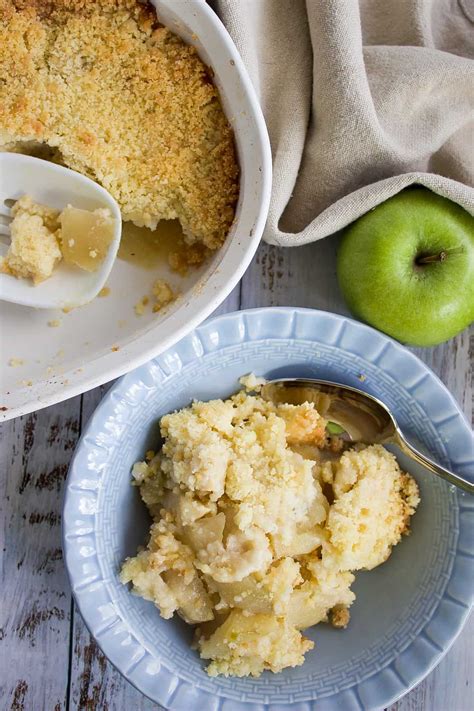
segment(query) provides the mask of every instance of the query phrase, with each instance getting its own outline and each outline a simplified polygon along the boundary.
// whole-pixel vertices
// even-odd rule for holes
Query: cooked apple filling
[[[69,205],[59,215],[61,251],[65,262],[79,267],[90,272],[96,271],[106,256],[114,237],[115,227],[115,222],[108,209],[102,208],[91,211],[76,208]]]
[[[31,278],[35,285],[49,278],[61,260],[87,271],[94,271],[99,267],[106,255],[114,236],[115,222],[108,209],[102,208],[91,211],[76,208],[69,205],[61,212],[50,207],[34,202],[30,196],[24,195],[12,206],[11,241],[7,253],[0,264],[0,270],[18,278]]]
[[[240,392],[227,400],[201,401],[161,419],[162,449],[133,467],[133,478],[154,521],[147,547],[122,565],[121,580],[132,583],[134,593],[154,602],[165,619],[177,612],[187,623],[196,624],[196,643],[203,659],[211,660],[207,670],[210,675],[258,676],[265,670],[276,671],[303,664],[305,653],[313,648],[313,642],[305,638],[301,631],[326,620],[339,628],[349,623],[349,608],[355,598],[351,588],[355,569],[372,569],[386,560],[394,547],[409,530],[409,523],[419,501],[417,485],[410,475],[402,473],[393,455],[380,446],[355,447],[340,454],[326,428],[326,422],[313,405],[270,404],[255,393]],[[258,389],[258,380],[249,376],[245,385]],[[295,449],[304,444],[305,457]]]

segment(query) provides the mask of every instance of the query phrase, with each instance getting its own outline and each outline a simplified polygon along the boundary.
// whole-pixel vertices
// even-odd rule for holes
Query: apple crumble
[[[0,0],[0,149],[30,153],[56,160],[92,178],[104,186],[119,203],[124,220],[154,229],[159,220],[179,219],[189,243],[199,243],[212,250],[221,246],[232,222],[238,193],[238,169],[231,127],[225,116],[209,71],[194,49],[158,22],[155,9],[150,3],[126,0]]]
[[[186,622],[197,625],[195,642],[202,658],[210,661],[207,671],[211,675],[259,676],[265,669],[275,672],[304,663],[304,655],[315,646],[301,631],[323,621],[342,628],[349,623],[349,608],[356,597],[351,589],[356,569],[371,569],[385,561],[408,528],[420,499],[415,479],[401,471],[394,456],[380,445],[356,446],[343,452],[312,402],[299,405],[269,403],[255,392],[240,392],[225,401],[194,402],[191,406],[161,418],[162,449],[156,454],[148,451],[145,461],[135,464],[132,476],[153,519],[148,546],[124,562],[120,576],[123,583],[132,583],[134,593],[154,602],[163,618],[170,618],[176,611]],[[253,377],[242,379],[247,388],[259,389],[259,380]]]
[[[0,260],[0,271],[19,278],[31,278],[36,285],[49,278],[58,264],[63,260],[67,263],[91,272],[96,270],[102,262],[114,237],[115,223],[109,210],[105,208],[89,211],[73,207],[69,204],[62,212],[48,206],[34,202],[29,195],[25,195],[16,201],[11,210],[13,219],[11,223],[11,241],[5,257]]]
[[[59,242],[59,212],[47,206],[34,203],[30,196],[25,195],[16,202],[10,211],[13,218],[10,229],[11,233],[11,240],[6,256],[0,260],[0,271],[10,274],[19,278],[31,278],[34,284],[38,284],[51,276],[56,266],[62,258]]]

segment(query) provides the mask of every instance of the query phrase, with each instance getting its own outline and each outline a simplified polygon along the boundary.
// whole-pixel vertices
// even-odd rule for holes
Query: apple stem
[[[448,255],[446,251],[441,251],[440,253],[436,254],[419,257],[416,261],[418,265],[427,264],[437,262],[441,262],[445,261]]]

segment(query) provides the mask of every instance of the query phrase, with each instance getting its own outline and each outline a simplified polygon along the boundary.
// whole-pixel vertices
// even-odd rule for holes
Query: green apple
[[[349,308],[355,316],[399,340],[412,345],[427,346],[434,345],[449,339],[474,321],[474,217],[458,205],[419,186],[401,191],[360,218],[346,229],[338,252],[337,271],[340,286]]]

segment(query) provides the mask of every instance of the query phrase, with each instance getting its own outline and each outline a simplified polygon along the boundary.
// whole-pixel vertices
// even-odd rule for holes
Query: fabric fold
[[[381,202],[416,182],[454,201],[474,215],[474,26],[469,8],[471,0],[402,0],[390,3],[371,0],[215,0],[214,5],[238,47],[257,90],[267,123],[272,147],[274,175],[271,204],[264,239],[270,243],[285,246],[300,246],[335,233]]]

